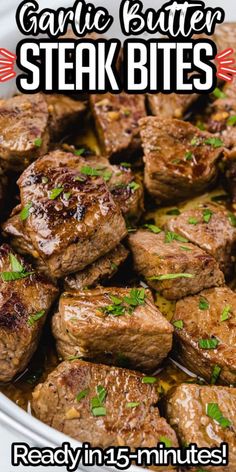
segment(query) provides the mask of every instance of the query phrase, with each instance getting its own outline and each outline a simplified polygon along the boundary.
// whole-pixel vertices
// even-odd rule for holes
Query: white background
[[[15,21],[15,11],[20,2],[16,0],[0,0],[0,47],[6,47],[13,51],[14,51],[16,43],[19,41],[20,35],[17,29]],[[10,467],[10,461],[11,443],[14,441],[24,441],[24,438],[6,429],[6,427],[0,424],[0,472],[15,472],[16,470],[20,472],[45,472],[46,469],[49,472],[64,472],[65,468],[37,467],[30,468],[20,467]],[[119,0],[91,0],[92,3],[107,7],[116,20],[110,30],[109,35],[112,37],[122,37],[119,26],[118,13],[120,3]],[[226,21],[236,21],[236,2],[233,0],[205,0],[206,5],[214,7],[219,6],[225,9],[226,15]],[[59,6],[69,6],[73,4],[73,0],[70,2],[67,0],[38,0],[39,5],[43,8],[47,7],[52,8],[56,8]],[[158,9],[165,2],[160,0],[143,0],[144,6]],[[11,84],[7,84],[3,85],[0,85],[0,97],[2,97],[6,94],[12,93],[13,88]]]

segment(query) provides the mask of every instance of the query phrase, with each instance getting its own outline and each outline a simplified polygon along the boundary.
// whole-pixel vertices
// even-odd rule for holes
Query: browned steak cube
[[[83,170],[81,171],[88,175],[99,174],[104,178],[115,202],[119,205],[123,214],[130,220],[138,221],[144,209],[144,193],[143,184],[139,175],[135,174],[128,163],[124,162],[119,165],[111,165],[107,159],[101,156],[92,156],[87,158],[80,157],[77,161],[78,168]]]
[[[81,121],[86,108],[84,103],[80,102],[82,101],[75,100],[65,95],[54,94],[50,95],[44,95],[48,105],[49,119],[50,135],[53,140],[59,139],[63,133],[65,134],[69,127],[74,124],[81,125]]]
[[[109,364],[118,365],[125,360],[129,367],[148,372],[153,372],[168,354],[172,346],[172,336],[173,328],[153,303],[151,293],[143,288],[130,288],[100,287],[93,289],[77,292],[65,293],[61,296],[58,313],[53,316],[53,333],[57,341],[57,348],[59,355],[66,359],[70,356],[80,356],[86,359],[90,359]]]
[[[96,128],[102,148],[103,153],[108,156],[118,157],[126,155],[129,157],[140,148],[139,126],[138,125],[140,118],[146,116],[145,101],[145,95],[131,95],[123,93],[115,95],[109,94],[101,95],[90,95],[90,103],[93,115],[95,120]]]
[[[25,170],[18,181],[21,199],[21,209],[20,217],[23,221],[24,229],[36,252],[48,267],[48,271],[52,277],[61,277],[83,269],[116,246],[126,234],[125,222],[121,214],[120,209],[115,203],[102,177],[86,175],[77,170],[76,156],[58,150],[39,159]]]
[[[145,171],[145,184],[147,189],[151,196],[155,198],[157,202],[164,203],[183,199],[206,190],[215,180],[217,176],[217,168],[216,163],[223,150],[221,140],[217,140],[211,134],[201,131],[196,127],[187,122],[176,120],[161,120],[156,117],[148,117],[140,120],[141,136],[144,151]]]
[[[0,362],[0,381],[9,381],[18,373],[23,371],[37,348],[41,331],[45,321],[48,312],[57,294],[57,289],[43,277],[38,275],[22,258],[14,253],[9,246],[4,245],[0,247]]]
[[[221,285],[224,283],[224,277],[215,259],[197,246],[187,242],[187,240],[179,235],[171,232],[155,234],[151,232],[143,230],[139,230],[135,233],[129,235],[129,246],[133,256],[135,270],[146,279],[147,283],[162,294],[166,299],[178,299],[190,294],[196,294],[204,288]]]
[[[148,94],[148,103],[150,110],[152,114],[157,116],[162,119],[169,118],[174,118],[183,119],[185,115],[193,103],[197,100],[198,96],[197,94],[184,94],[184,95],[172,93],[167,95],[168,94],[157,93],[159,94]]]
[[[221,383],[236,384],[236,323],[235,319],[236,309],[236,293],[229,288],[225,286],[223,287],[213,288],[203,291],[197,295],[186,298],[177,302],[175,314],[173,320],[175,328],[176,345],[175,354],[181,363],[197,374],[213,382],[216,371]]]
[[[94,286],[114,276],[119,269],[119,268],[126,259],[128,255],[128,250],[121,244],[117,244],[119,245],[108,253],[98,259],[82,271],[69,275],[65,279],[64,288],[67,290],[80,290],[84,288]]]
[[[175,232],[188,239],[189,242],[196,244],[214,257],[218,262],[222,271],[228,275],[231,273],[233,261],[232,260],[233,250],[235,249],[236,235],[236,228],[233,224],[231,214],[222,207],[216,204],[210,203],[208,204],[201,204],[196,208],[184,211],[179,215],[168,220],[166,227],[169,231]]]
[[[206,115],[205,126],[208,131],[215,134],[215,136],[223,140],[225,147],[231,149],[236,146],[236,130],[235,126],[236,120],[235,121],[236,109],[236,97],[232,98],[228,98],[224,91],[220,91],[223,97],[225,93],[225,98],[220,98],[216,100],[210,105],[206,111]],[[224,90],[227,91],[227,89]]]
[[[236,389],[219,386],[205,386],[182,384],[176,388],[169,400],[167,406],[167,413],[168,419],[171,425],[175,430],[180,441],[183,446],[187,444],[194,443],[199,447],[206,447],[211,448],[220,446],[222,442],[228,443],[229,449],[229,464],[223,467],[215,466],[206,467],[206,471],[217,472],[224,470],[226,472],[235,472],[236,468],[236,421],[235,417],[236,405]]]
[[[167,423],[165,419],[160,417],[158,409],[156,405],[158,398],[155,385],[145,383],[145,377],[133,371],[75,360],[71,362],[67,361],[63,362],[50,374],[45,382],[37,386],[33,394],[33,409],[37,418],[49,425],[82,442],[90,442],[92,446],[105,448],[109,446],[128,446],[132,448],[141,447],[155,447],[163,436],[169,439],[174,448],[178,443],[174,432]]]
[[[49,141],[48,124],[48,109],[46,101],[41,93],[31,95],[21,95],[5,100],[0,100],[0,158],[3,164],[7,169],[22,170],[33,160],[42,155],[47,151]]]

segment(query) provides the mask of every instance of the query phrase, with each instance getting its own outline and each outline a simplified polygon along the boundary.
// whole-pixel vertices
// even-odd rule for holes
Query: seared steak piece
[[[175,328],[176,345],[175,355],[180,361],[184,365],[194,372],[208,380],[214,380],[214,373],[217,365],[219,377],[221,383],[236,384],[236,323],[235,319],[236,309],[236,293],[229,288],[225,286],[223,287],[213,288],[203,291],[197,295],[186,298],[177,302],[175,314],[173,320]]]
[[[167,406],[167,413],[168,419],[171,425],[175,430],[180,441],[183,446],[187,444],[194,443],[199,447],[219,447],[223,441],[229,444],[229,465],[221,467],[206,467],[206,470],[213,472],[218,472],[222,470],[226,472],[235,472],[236,468],[236,421],[235,417],[236,405],[236,389],[219,386],[215,387],[183,384],[176,388],[169,400]]]
[[[83,269],[115,247],[126,234],[125,223],[119,208],[115,203],[102,177],[86,175],[77,170],[76,156],[58,150],[46,155],[38,160],[25,170],[18,181],[20,189],[21,205],[22,210],[20,216],[23,221],[24,231],[38,255],[44,261],[50,275],[58,278]]]
[[[75,100],[65,95],[54,94],[50,95],[44,95],[48,105],[49,119],[50,135],[53,140],[55,140],[61,137],[63,133],[65,134],[69,127],[78,123],[78,127],[81,123],[81,120],[86,108],[84,103],[80,102],[82,101]]]
[[[139,230],[135,233],[129,235],[129,246],[133,256],[134,266],[135,270],[142,276],[144,276],[148,284],[159,292],[167,299],[178,299],[190,294],[196,294],[204,288],[221,285],[225,282],[223,274],[220,270],[218,264],[212,256],[193,244],[188,243],[186,239],[175,233],[170,232],[155,234],[151,232],[143,230]]]
[[[148,99],[148,103],[151,113],[159,118],[163,119],[168,118],[172,118],[183,119],[185,115],[193,103],[197,100],[198,96],[197,94],[184,94],[184,95],[172,93],[167,95],[165,94],[160,93],[156,94],[147,94]]]
[[[119,165],[111,165],[108,160],[108,159],[101,156],[91,156],[87,158],[77,158],[77,168],[89,174],[99,174],[99,172],[106,182],[115,202],[119,205],[123,214],[130,220],[137,221],[143,212],[144,208],[144,193],[143,184],[139,175],[136,175],[129,166],[129,163],[124,162]]]
[[[217,25],[215,31],[214,35],[210,38],[216,43],[218,52],[221,52],[227,48],[231,48],[234,50],[233,53],[236,59],[235,53],[236,49],[235,27],[235,22],[225,22],[225,23]]]
[[[100,287],[94,289],[63,294],[60,299],[59,310],[53,317],[53,334],[57,341],[57,349],[59,354],[64,360],[71,356],[79,356],[86,359],[113,365],[120,365],[126,361],[129,367],[146,372],[153,372],[171,350],[173,328],[154,304],[150,292],[142,288],[131,288]]]
[[[126,249],[122,244],[117,244],[119,245],[108,253],[98,259],[82,271],[69,275],[65,279],[64,288],[67,290],[80,290],[84,288],[94,286],[114,276],[119,269],[119,267],[126,259],[128,255],[128,251]]]
[[[105,448],[109,446],[128,446],[132,448],[141,447],[155,447],[163,436],[169,438],[173,446],[177,447],[178,443],[174,432],[167,423],[165,419],[160,417],[156,404],[158,400],[155,384],[146,384],[142,374],[127,370],[75,360],[71,362],[67,361],[63,362],[50,374],[45,382],[37,386],[33,394],[33,409],[37,418],[60,431],[82,442],[90,442],[92,446]]]
[[[140,120],[141,136],[144,151],[145,171],[145,184],[148,191],[159,203],[164,203],[183,199],[206,190],[215,180],[217,176],[217,168],[216,163],[223,150],[221,142],[208,133],[201,131],[196,127],[187,122],[176,120],[161,120],[156,117],[148,117]]]
[[[101,95],[90,95],[90,103],[95,122],[98,135],[102,148],[103,153],[109,157],[118,157],[126,155],[130,158],[140,147],[140,142],[138,120],[146,115],[145,102],[145,95],[131,95],[123,93],[115,95],[108,93]]]
[[[57,289],[45,278],[37,274],[22,258],[12,251],[9,246],[5,245],[0,247],[0,381],[9,381],[18,373],[23,371],[37,348],[41,331],[45,321],[48,312],[57,294]]]
[[[33,160],[44,154],[47,150],[49,141],[48,124],[48,106],[42,94],[34,94],[32,95],[21,95],[5,100],[0,100],[0,158],[5,168],[16,170],[23,170]]]
[[[222,207],[216,204],[211,203],[200,205],[196,208],[184,211],[178,216],[169,219],[166,225],[167,230],[177,233],[188,239],[189,242],[196,244],[214,257],[218,262],[222,271],[228,275],[231,273],[233,261],[232,260],[233,249],[235,249],[236,235],[236,228],[232,223],[231,214]]]
[[[207,121],[206,119],[205,125],[206,129],[213,134],[223,140],[225,147],[231,149],[236,146],[236,130],[235,126],[236,104],[236,97],[232,98],[224,97],[226,98],[220,98],[216,100],[210,105],[206,111]],[[224,93],[224,91],[221,92]]]

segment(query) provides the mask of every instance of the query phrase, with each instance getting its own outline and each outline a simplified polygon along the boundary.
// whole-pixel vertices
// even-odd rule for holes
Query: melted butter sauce
[[[6,384],[0,384],[0,390],[9,398],[26,411],[31,412],[31,402],[32,392],[38,383],[44,381],[47,376],[58,364],[61,360],[57,356],[53,339],[49,328],[50,320],[45,328],[37,351],[26,370],[13,381]],[[180,365],[176,364],[171,358],[167,358],[156,373],[157,379],[157,387],[161,396],[166,394],[172,388],[181,383],[196,381],[196,376]],[[167,215],[168,211],[178,207],[180,211],[184,209],[194,208],[201,203],[210,202],[213,196],[226,195],[222,188],[218,188],[213,191],[195,198],[190,201],[169,207],[153,209],[147,212],[144,216],[145,221],[153,220],[157,226],[163,226],[171,216]],[[84,123],[84,127],[80,129],[79,135],[74,138],[72,144],[79,148],[87,147],[95,154],[101,153],[96,136],[91,125],[91,119],[89,118]],[[170,321],[173,317],[175,306],[175,302],[167,300],[158,294],[155,294],[155,303],[164,316]],[[217,203],[225,205],[223,200]]]

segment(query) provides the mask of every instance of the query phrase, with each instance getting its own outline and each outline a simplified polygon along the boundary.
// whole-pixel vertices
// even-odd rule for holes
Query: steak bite
[[[151,196],[155,198],[157,202],[163,203],[180,200],[201,192],[205,190],[216,180],[217,174],[217,168],[216,163],[223,150],[223,143],[215,138],[209,133],[204,132],[189,123],[177,120],[161,120],[156,117],[148,117],[140,120],[141,137],[144,152],[145,172],[145,184],[147,189]]]
[[[109,157],[118,157],[126,155],[130,157],[139,150],[140,146],[139,128],[138,123],[141,117],[146,116],[145,99],[145,95],[133,95],[122,93],[115,95],[108,93],[107,94],[99,95],[94,94],[90,96],[90,103],[96,127],[97,132],[102,148],[102,152]]]
[[[155,384],[151,385],[142,380],[144,376],[133,371],[75,360],[71,362],[67,361],[63,362],[50,374],[45,382],[37,386],[33,394],[33,409],[37,418],[49,425],[81,442],[89,442],[93,447],[128,446],[132,448],[141,447],[155,447],[163,436],[168,437],[174,447],[178,445],[176,435],[165,419],[160,417],[156,404],[158,400]]]
[[[166,225],[167,230],[177,233],[188,239],[186,240],[197,245],[213,256],[219,264],[221,269],[225,274],[230,275],[233,263],[232,258],[234,248],[235,250],[236,234],[236,227],[232,225],[232,219],[227,211],[222,207],[216,204],[210,203],[206,204],[203,204],[196,208],[184,211],[178,216],[169,219]]]
[[[173,328],[154,304],[149,290],[133,288],[98,287],[94,289],[63,294],[60,299],[59,310],[53,317],[53,334],[57,341],[57,349],[59,354],[64,360],[71,356],[79,356],[86,359],[113,365],[120,365],[124,360],[128,363],[128,367],[147,372],[154,371],[171,350]]]
[[[0,381],[9,381],[18,373],[23,371],[36,350],[39,340],[40,334],[48,312],[57,294],[57,289],[49,281],[32,270],[31,266],[25,263],[23,259],[14,253],[9,246],[4,245],[0,247],[0,367]]]
[[[20,170],[24,169],[32,161],[42,155],[47,151],[49,141],[48,124],[48,109],[46,101],[41,93],[31,95],[20,95],[4,100],[0,100],[0,155],[1,163],[6,169]]]
[[[172,118],[183,119],[185,115],[188,111],[192,104],[197,100],[198,96],[197,94],[184,94],[184,95],[172,93],[167,95],[165,94],[160,93],[156,94],[147,94],[148,99],[148,103],[151,113],[159,118],[163,119],[168,118]]]
[[[89,176],[77,170],[75,156],[58,150],[46,155],[38,160],[25,170],[18,181],[20,189],[21,205],[22,210],[20,215],[25,231],[37,253],[47,266],[50,275],[58,278],[83,269],[114,248],[126,234],[125,222],[118,207],[115,203],[102,177],[98,176]]]
[[[182,446],[193,443],[200,447],[209,448],[220,447],[221,443],[227,443],[229,447],[229,464],[223,466],[224,471],[233,472],[236,470],[236,421],[235,417],[236,403],[236,389],[219,386],[204,386],[185,384],[178,386],[170,397],[167,406],[167,418],[171,425],[175,430]],[[223,468],[216,466],[210,466],[205,469],[213,472],[217,472]]]
[[[217,263],[213,257],[198,247],[190,243],[186,239],[175,233],[171,232],[155,234],[145,230],[138,230],[137,232],[129,235],[129,246],[133,256],[134,268],[140,275],[144,277],[148,284],[163,295],[167,299],[173,300],[181,298],[189,294],[195,294],[205,288],[224,284],[224,277]]]
[[[236,309],[236,293],[229,288],[225,286],[224,287],[212,288],[201,292],[197,295],[186,298],[177,302],[173,321],[175,328],[176,347],[175,352],[175,356],[187,367],[192,371],[208,380],[214,381],[214,373],[217,369],[221,383],[236,384],[236,323],[235,319]]]
[[[128,255],[128,251],[122,244],[118,244],[118,246],[110,251],[110,252],[101,257],[88,266],[82,271],[69,275],[65,279],[64,288],[67,290],[80,290],[84,288],[94,286],[104,281],[113,277],[126,259]]]
[[[64,95],[53,94],[51,95],[45,95],[45,98],[48,105],[50,135],[53,140],[59,139],[63,134],[65,134],[69,127],[76,124],[80,125],[82,117],[84,113],[86,108],[85,104],[80,101],[76,100]]]

